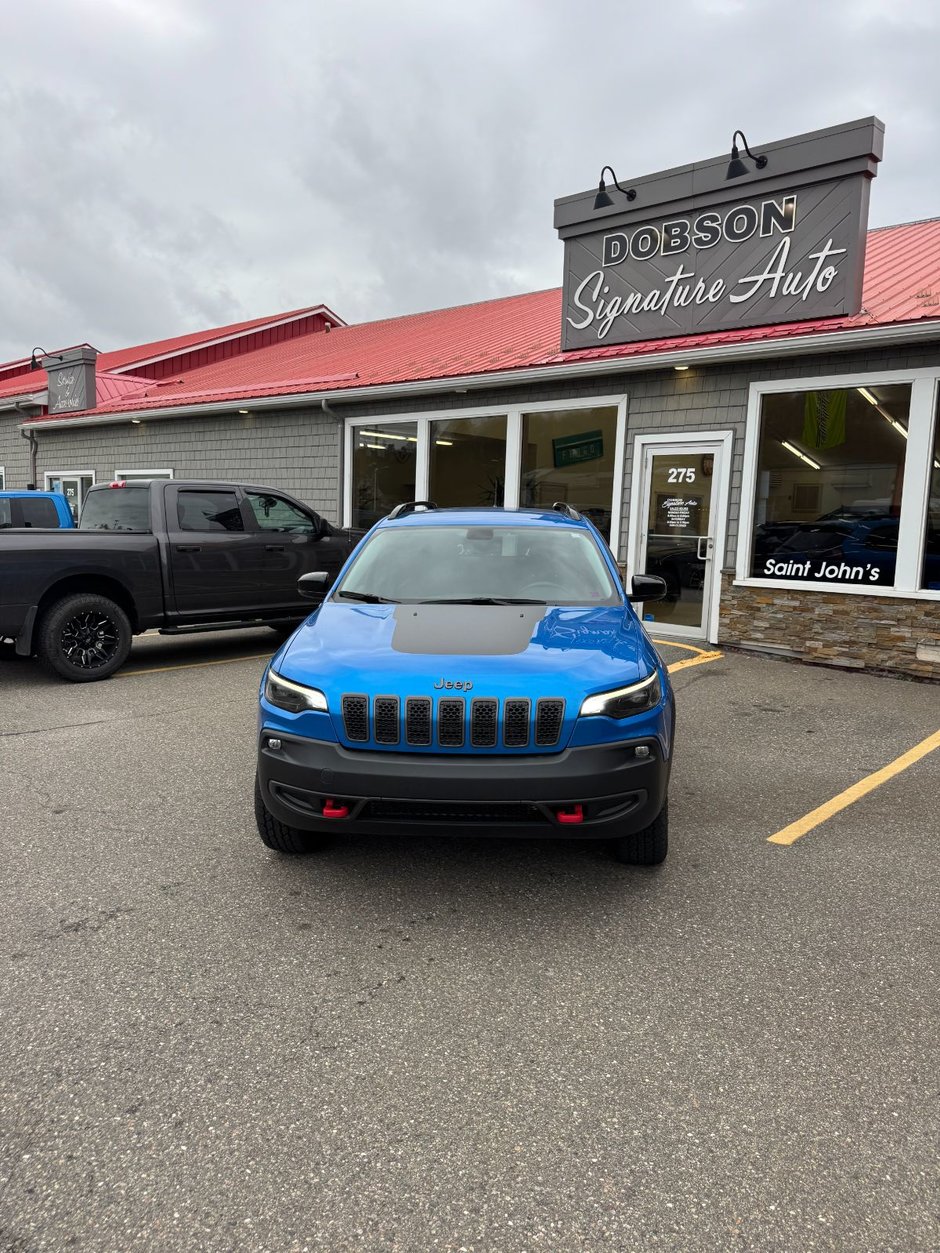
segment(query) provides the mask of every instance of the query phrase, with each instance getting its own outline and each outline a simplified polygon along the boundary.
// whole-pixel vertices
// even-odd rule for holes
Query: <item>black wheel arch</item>
[[[130,622],[132,634],[139,634],[139,621],[136,606],[131,593],[119,580],[96,574],[89,575],[77,574],[59,580],[46,589],[39,602],[33,624],[30,645],[31,650],[36,648],[38,630],[45,613],[54,605],[67,596],[78,594],[98,595],[110,599],[122,609]]]

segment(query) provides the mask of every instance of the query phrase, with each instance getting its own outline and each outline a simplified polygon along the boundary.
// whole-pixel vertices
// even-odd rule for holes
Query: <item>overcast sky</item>
[[[875,113],[886,125],[885,158],[871,195],[871,226],[940,215],[940,3],[936,0],[620,0],[69,0],[0,0],[0,361],[82,341],[107,349],[322,302],[348,321],[361,321],[560,285],[563,249],[552,228],[553,199],[595,185],[601,165],[612,164],[621,181],[727,151],[734,128],[743,128],[752,146]]]

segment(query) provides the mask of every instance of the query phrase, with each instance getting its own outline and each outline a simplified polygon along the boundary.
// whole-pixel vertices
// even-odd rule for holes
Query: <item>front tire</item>
[[[668,850],[668,800],[665,800],[661,812],[652,823],[642,830],[616,840],[613,845],[614,854],[619,861],[630,865],[651,866],[659,865],[665,860]]]
[[[128,616],[121,607],[107,597],[94,594],[76,594],[65,597],[54,604],[43,614],[38,633],[37,650],[39,661],[49,673],[72,682],[94,682],[110,677],[126,660],[131,648],[132,632]]]
[[[325,837],[284,824],[272,815],[265,805],[259,779],[256,774],[254,788],[254,807],[257,829],[262,842],[271,850],[290,855],[302,855],[317,851],[326,843]]]

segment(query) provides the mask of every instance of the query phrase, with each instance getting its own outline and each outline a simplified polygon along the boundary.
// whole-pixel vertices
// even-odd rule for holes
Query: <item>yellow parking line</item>
[[[694,653],[701,654],[708,653],[709,650],[683,642],[667,639],[656,639],[651,637],[653,644],[680,648]]]
[[[698,656],[681,660],[668,665],[667,669],[670,674],[673,674],[684,669],[704,664],[720,659],[724,655],[719,651],[713,651],[711,652],[701,651]]]
[[[273,653],[267,653],[241,657],[217,659],[195,663],[181,663],[167,666],[121,671],[115,676],[119,678],[140,676],[190,668],[196,668],[262,659],[269,660]]]
[[[881,769],[866,777],[807,814],[802,818],[790,824],[768,838],[768,842],[788,846],[819,825],[908,768],[927,755],[940,747],[940,731],[937,731]]]
[[[693,645],[670,640],[652,639],[653,644],[682,648],[697,655],[674,663],[667,666],[668,673],[672,674],[687,668],[707,663],[721,658],[723,655],[720,651],[703,649]]]

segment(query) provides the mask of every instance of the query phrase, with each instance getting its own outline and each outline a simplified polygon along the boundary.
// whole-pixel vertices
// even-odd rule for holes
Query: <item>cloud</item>
[[[0,233],[0,359],[84,339],[106,348],[323,301],[348,320],[368,319],[557,285],[563,252],[552,228],[553,199],[592,186],[603,163],[612,164],[622,180],[718,154],[741,126],[753,145],[876,112],[887,123],[886,160],[872,195],[872,224],[931,216],[940,204],[938,177],[925,155],[936,149],[940,96],[931,61],[939,21],[932,3],[833,3],[685,0],[662,9],[606,0],[578,8],[555,0],[480,0],[473,6],[442,5],[431,0],[310,5],[306,0],[232,0],[224,6],[204,0],[49,0],[40,39],[28,6],[4,6],[0,37],[13,50],[0,98]]]

